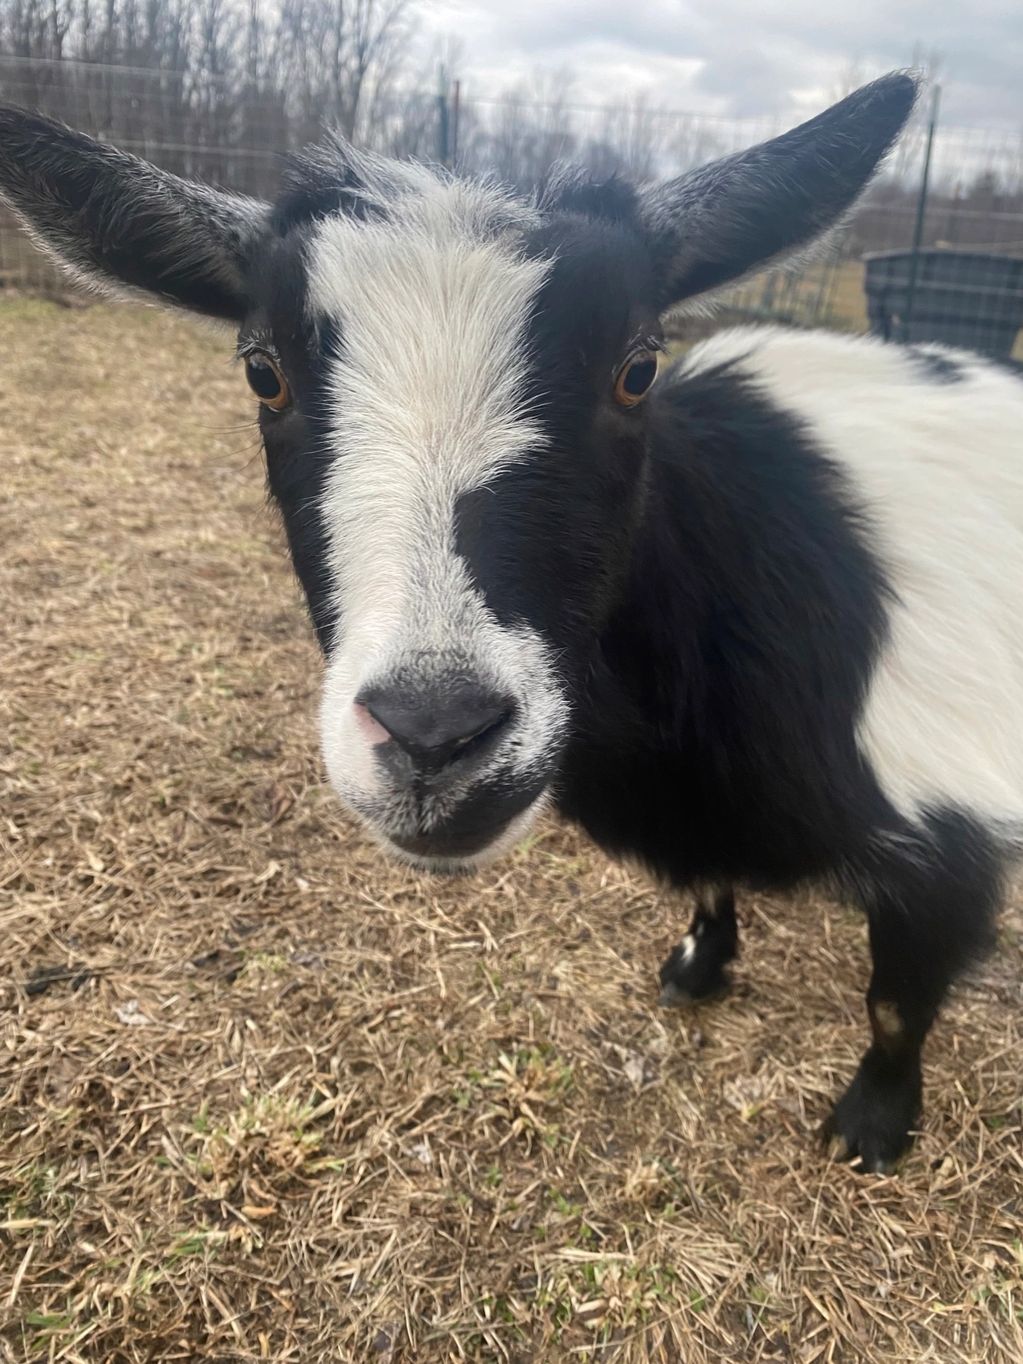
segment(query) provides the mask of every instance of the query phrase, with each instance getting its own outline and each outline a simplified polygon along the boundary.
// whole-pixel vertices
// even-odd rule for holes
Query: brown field
[[[9,301],[0,305],[4,382],[0,538],[0,1359],[7,1361],[546,1361],[1018,1364],[1023,1357],[1023,913],[1005,913],[999,955],[959,990],[928,1050],[926,1128],[899,1177],[863,1177],[820,1152],[814,1133],[864,1045],[865,932],[858,917],[831,906],[744,899],[745,948],[732,998],[685,1015],[657,1010],[655,969],[683,928],[684,907],[553,824],[502,866],[471,881],[437,882],[385,866],[325,790],[313,729],[319,663],[263,492],[250,405],[223,338],[156,311]]]

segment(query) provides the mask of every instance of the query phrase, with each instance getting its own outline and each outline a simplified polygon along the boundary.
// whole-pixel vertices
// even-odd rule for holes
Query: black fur
[[[559,165],[554,168],[546,181],[538,188],[537,199],[546,214],[576,214],[596,219],[632,224],[637,218],[639,199],[635,188],[617,176],[596,182],[584,171],[577,167]]]
[[[407,852],[452,860],[472,856],[485,849],[492,840],[494,828],[506,825],[516,816],[522,813],[544,791],[545,776],[537,776],[525,782],[512,783],[500,776],[484,782],[477,788],[480,798],[462,804],[441,824],[434,827],[426,835],[416,828],[392,831],[391,840]]]
[[[274,233],[281,237],[332,215],[339,214],[365,219],[379,216],[379,208],[366,197],[364,186],[344,146],[337,140],[329,139],[323,147],[308,148],[305,152],[292,154],[287,160],[280,193],[273,207],[271,226]]]
[[[866,998],[874,1039],[846,1093],[838,1102],[823,1132],[841,1138],[846,1152],[869,1170],[887,1170],[904,1150],[910,1131],[919,1121],[922,1089],[921,1048],[951,982],[994,943],[994,919],[1004,891],[1006,849],[974,819],[952,808],[925,812],[921,832],[907,832],[896,842],[874,839],[864,860],[846,869],[847,890],[868,914],[873,970]],[[884,1029],[884,1011],[895,1009],[901,1027],[894,1035]]]
[[[246,283],[250,302],[238,349],[262,345],[270,340],[282,363],[295,399],[291,407],[278,413],[260,405],[259,420],[266,452],[268,488],[281,512],[295,569],[306,595],[317,638],[325,652],[329,649],[337,621],[331,598],[327,559],[327,535],[318,511],[330,465],[323,371],[325,361],[341,343],[336,330],[315,331],[306,315],[305,233],[296,230],[282,240],[268,239],[263,256]]]
[[[965,377],[963,365],[956,357],[939,351],[926,350],[915,347],[908,347],[910,352],[919,369],[929,381],[939,384],[949,384],[962,382]]]
[[[887,582],[868,546],[869,531],[838,470],[790,416],[772,407],[735,366],[669,378],[652,401],[648,482],[624,595],[600,638],[599,653],[575,702],[576,724],[559,799],[564,810],[610,850],[641,857],[655,873],[677,884],[738,879],[774,889],[829,871],[838,857],[855,854],[866,827],[898,820],[858,758],[854,726],[886,628]]]
[[[672,951],[660,970],[661,1002],[667,1005],[684,1004],[714,997],[724,992],[730,984],[727,969],[738,953],[738,932],[734,890],[730,887],[712,895],[704,893],[699,896],[695,913],[685,940]]]

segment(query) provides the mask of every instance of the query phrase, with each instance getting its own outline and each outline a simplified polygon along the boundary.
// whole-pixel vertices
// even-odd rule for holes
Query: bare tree
[[[412,26],[409,0],[282,0],[278,38],[280,46],[280,80],[292,106],[290,111],[304,141],[314,136],[325,123],[337,127],[347,138],[374,142],[374,113],[381,113],[388,99],[394,95],[408,54]]]

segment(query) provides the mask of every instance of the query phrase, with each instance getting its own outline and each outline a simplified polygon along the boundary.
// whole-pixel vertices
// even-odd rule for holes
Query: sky
[[[657,106],[739,118],[797,118],[811,114],[862,81],[892,68],[910,65],[919,51],[937,54],[942,90],[942,120],[945,124],[1023,132],[1023,0],[856,0],[844,4],[815,0],[603,0],[421,0],[421,28],[426,41],[453,44],[457,69],[469,98],[489,98],[519,84],[562,89],[574,100],[606,104],[644,95]]]

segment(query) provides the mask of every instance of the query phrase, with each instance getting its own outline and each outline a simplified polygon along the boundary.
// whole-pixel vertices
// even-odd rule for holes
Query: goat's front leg
[[[730,984],[726,968],[738,953],[738,932],[733,888],[702,889],[698,892],[695,913],[687,933],[660,968],[661,1004],[678,1005],[694,1002],[724,992]]]
[[[922,1095],[921,1056],[923,1044],[952,980],[991,943],[993,922],[1001,891],[1001,860],[997,849],[978,827],[955,815],[935,816],[911,855],[894,855],[860,879],[860,898],[868,912],[873,971],[865,1000],[873,1039],[850,1086],[840,1098],[823,1130],[825,1137],[840,1137],[846,1157],[868,1172],[887,1172],[907,1147],[920,1116]]]

